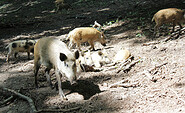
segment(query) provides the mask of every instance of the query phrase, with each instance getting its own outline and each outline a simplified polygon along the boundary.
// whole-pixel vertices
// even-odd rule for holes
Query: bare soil
[[[89,0],[75,1],[69,0],[68,3],[72,4],[69,10],[64,9],[59,11],[58,13],[54,12],[55,6],[52,0],[40,0],[36,1],[30,0],[17,0],[15,1],[8,0],[0,2],[1,19],[0,26],[0,86],[12,89],[31,98],[34,102],[37,109],[47,109],[58,110],[60,109],[69,110],[64,112],[85,113],[156,113],[181,113],[185,112],[185,75],[184,77],[185,69],[185,44],[184,31],[177,39],[173,39],[166,42],[163,40],[170,36],[170,30],[162,28],[160,35],[158,38],[152,38],[154,23],[150,22],[153,15],[160,8],[152,9],[148,3],[141,0],[134,0],[124,1],[116,0],[112,1],[108,0]],[[4,47],[13,40],[26,39],[38,39],[42,37],[51,36],[57,37],[63,39],[68,32],[74,28],[82,26],[89,26],[94,23],[95,19],[101,24],[105,24],[105,34],[107,37],[107,47],[105,47],[110,56],[111,59],[117,51],[122,48],[127,48],[134,57],[134,60],[140,59],[142,61],[133,66],[130,70],[117,73],[118,68],[109,71],[91,72],[84,72],[78,73],[78,85],[74,86],[70,86],[69,83],[64,76],[62,80],[62,87],[68,99],[69,100],[63,100],[59,98],[58,92],[56,89],[52,89],[47,85],[46,78],[44,75],[44,66],[39,72],[39,87],[37,90],[34,85],[33,60],[27,60],[27,56],[26,53],[20,53],[17,59],[11,57],[9,64],[5,61],[8,50]],[[27,101],[17,98],[13,101],[0,107],[0,113],[30,113],[31,109]],[[110,88],[111,85],[125,79],[127,87],[121,87]],[[9,97],[0,94],[0,102]],[[56,84],[56,79],[52,70],[52,82]],[[98,42],[94,48],[103,48]],[[83,46],[83,50],[89,48],[89,46]],[[150,76],[146,75],[147,71],[150,71]],[[149,78],[155,78],[154,82]],[[162,64],[165,64],[159,67],[155,67]],[[151,5],[156,5],[153,1]],[[178,8],[182,8],[180,4]],[[146,9],[142,8],[140,7],[146,7]]]

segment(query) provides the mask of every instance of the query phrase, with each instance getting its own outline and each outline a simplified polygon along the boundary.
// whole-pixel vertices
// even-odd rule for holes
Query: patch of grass
[[[136,37],[140,37],[138,38],[145,36],[143,33],[138,33],[137,32]]]

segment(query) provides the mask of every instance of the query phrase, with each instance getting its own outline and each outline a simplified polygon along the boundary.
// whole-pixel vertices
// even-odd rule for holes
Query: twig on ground
[[[0,13],[1,14],[8,14],[13,13],[19,11],[22,7],[21,5],[20,7],[14,10],[9,11]]]
[[[185,105],[185,100],[181,99],[178,95],[173,89],[169,88],[177,97],[177,98],[183,102],[184,102]]]
[[[143,61],[140,59],[135,61],[134,61],[127,65],[122,69],[123,66],[121,66],[119,70],[117,72],[118,74],[121,70],[122,71],[126,72],[130,70],[132,66],[133,66],[137,63]]]
[[[125,65],[129,64],[134,57],[132,56],[129,57],[129,58],[121,62],[116,62],[109,64],[103,67],[107,67],[109,68],[105,68],[104,71],[107,71],[118,68],[119,66],[119,70],[122,69]]]
[[[37,113],[44,112],[44,113],[47,112],[69,112],[80,109],[82,107],[73,107],[75,108],[65,109],[48,109],[38,110]]]
[[[148,70],[150,72],[156,69],[157,68],[159,68],[163,66],[164,65],[169,64],[166,62],[161,64],[160,64],[156,66],[155,67]]]
[[[156,78],[152,76],[151,72],[147,70],[146,70],[142,73],[145,74],[152,82],[156,82],[158,80]]]
[[[15,97],[11,96],[10,97],[3,101],[1,102],[0,100],[0,106],[2,106],[8,103],[14,99],[14,98]]]
[[[139,86],[139,83],[137,82],[133,83],[125,83],[127,84],[121,83],[115,83],[109,86],[111,87],[108,88],[113,88],[122,87],[127,88],[131,87],[135,87]]]
[[[143,46],[146,46],[158,44],[161,42],[159,41],[155,42],[144,43]]]
[[[185,30],[185,27],[177,31],[172,33],[170,36],[163,40],[163,42],[167,42],[168,40],[173,39],[175,35],[178,35],[174,38],[178,38],[181,32]]]
[[[114,88],[119,87],[119,85],[124,83],[129,81],[127,80],[122,80],[120,81],[110,85],[109,88]]]
[[[164,63],[159,65],[158,65],[153,68],[151,68],[147,70],[146,70],[143,72],[141,73],[147,76],[151,81],[156,82],[158,80],[156,78],[152,76],[151,72],[157,68],[161,67],[162,66],[167,64],[167,62]]]
[[[33,64],[33,60],[30,61],[22,65],[21,71],[24,72],[25,71],[24,68],[26,66],[29,64]]]

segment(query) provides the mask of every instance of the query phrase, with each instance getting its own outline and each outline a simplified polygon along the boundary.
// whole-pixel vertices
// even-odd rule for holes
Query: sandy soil
[[[154,23],[151,23],[152,16],[158,9],[153,10],[148,13],[142,10],[134,11],[130,11],[134,7],[139,7],[141,3],[134,6],[135,0],[125,1],[108,1],[110,0],[97,2],[89,1],[73,2],[69,0],[69,3],[72,3],[71,9],[59,11],[58,14],[54,12],[55,6],[51,0],[30,1],[22,0],[18,0],[0,9],[0,10],[6,12],[10,10],[20,9],[14,12],[6,14],[1,14],[0,37],[0,86],[12,89],[31,98],[34,102],[37,109],[68,110],[64,112],[85,113],[155,113],[181,113],[185,112],[185,79],[184,75],[185,71],[185,52],[184,50],[185,46],[184,31],[177,39],[173,39],[168,41],[163,41],[167,38],[170,37],[169,30],[162,28],[160,37],[156,38],[152,38]],[[105,34],[107,37],[107,46],[105,47],[110,56],[108,57],[112,58],[116,52],[122,48],[127,48],[131,53],[134,58],[133,62],[139,59],[142,60],[137,63],[128,70],[117,73],[118,68],[106,71],[94,72],[84,72],[78,73],[78,85],[74,86],[70,86],[69,83],[64,76],[62,80],[62,87],[68,99],[67,101],[59,98],[58,91],[49,87],[48,87],[44,73],[44,67],[40,70],[38,79],[39,83],[39,87],[37,90],[34,85],[33,60],[33,54],[31,57],[32,60],[27,60],[27,56],[26,53],[20,53],[17,59],[11,57],[10,62],[6,62],[7,51],[5,47],[8,43],[14,40],[25,39],[38,39],[47,36],[54,36],[63,39],[67,33],[75,27],[84,26],[89,26],[93,24],[95,20],[105,25]],[[31,109],[27,101],[18,98],[16,98],[7,104],[0,107],[0,112],[5,113],[29,113]],[[125,80],[124,86],[110,87],[113,84]],[[5,100],[9,96],[1,95],[0,93],[0,101]],[[56,79],[52,70],[52,82],[56,84]],[[94,48],[104,48],[98,42]],[[5,1],[0,4],[9,4],[11,2]],[[89,46],[83,46],[83,50],[89,48]],[[147,1],[146,4],[141,5],[147,5]]]

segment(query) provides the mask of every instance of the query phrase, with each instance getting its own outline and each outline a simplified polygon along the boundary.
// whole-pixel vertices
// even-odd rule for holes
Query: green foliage
[[[137,32],[136,37],[140,37],[139,38],[145,35],[142,33],[138,33]]]

